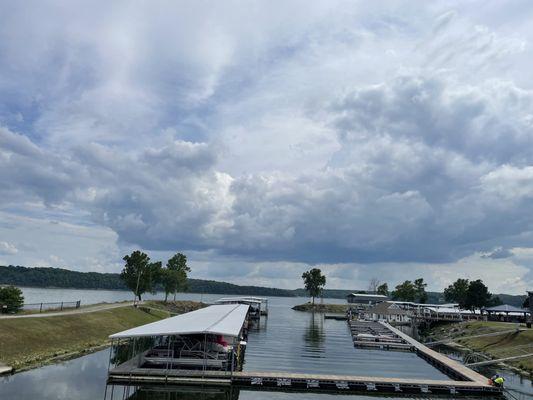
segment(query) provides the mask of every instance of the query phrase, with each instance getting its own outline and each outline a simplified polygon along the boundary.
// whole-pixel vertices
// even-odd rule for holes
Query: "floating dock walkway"
[[[454,380],[438,380],[339,375],[260,371],[222,371],[142,368],[137,366],[134,360],[126,362],[109,371],[108,382],[112,384],[128,385],[151,384],[167,384],[217,386],[232,386],[259,390],[302,391],[307,392],[320,391],[352,393],[413,394],[425,395],[432,394],[456,396],[501,396],[501,389],[489,385],[487,378],[459,363],[427,347],[390,325],[379,322],[350,321],[350,329],[354,338],[354,346],[369,347],[416,352],[416,354]]]
[[[233,386],[244,388],[274,390],[315,391],[363,393],[410,394],[430,394],[466,396],[496,396],[500,394],[500,390],[485,383],[477,383],[469,381],[431,380],[342,375],[312,374],[281,372],[245,371],[239,372],[207,371],[189,371],[141,369],[122,371],[113,371],[109,374],[108,383],[124,385],[155,384],[169,384],[215,386]]]

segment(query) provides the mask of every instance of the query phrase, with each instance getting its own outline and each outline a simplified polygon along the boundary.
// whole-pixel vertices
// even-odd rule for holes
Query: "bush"
[[[22,307],[24,303],[24,298],[21,289],[14,286],[8,286],[4,287],[0,287],[0,308],[5,311],[4,306],[7,306],[7,312],[12,313],[19,311]]]

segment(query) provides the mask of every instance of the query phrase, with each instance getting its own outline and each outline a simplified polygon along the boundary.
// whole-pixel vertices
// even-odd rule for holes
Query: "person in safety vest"
[[[491,378],[491,380],[493,385],[499,387],[503,387],[503,386],[505,379],[497,374]]]

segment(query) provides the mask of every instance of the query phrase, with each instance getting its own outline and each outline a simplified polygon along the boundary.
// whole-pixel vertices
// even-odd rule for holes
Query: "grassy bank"
[[[496,322],[473,321],[471,322],[457,323],[435,327],[430,332],[431,337],[435,340],[451,338],[454,342],[471,350],[482,353],[493,359],[522,355],[523,354],[533,353],[533,329],[517,332],[510,332],[495,336],[468,338],[470,336],[506,331],[515,329],[519,324]],[[517,368],[532,375],[533,371],[533,357],[507,362],[510,366]],[[523,324],[519,328],[526,328]]]
[[[317,304],[313,305],[312,303],[308,302],[308,303],[297,305],[291,308],[294,310],[299,311],[310,312],[333,313],[342,313],[340,314],[346,313],[348,308],[348,304]]]
[[[176,302],[181,304],[163,306],[153,302],[157,307],[149,309],[138,309],[128,306],[105,310],[72,315],[31,318],[6,319],[0,320],[0,361],[11,366],[16,370],[24,369],[49,363],[64,358],[74,357],[97,349],[108,344],[108,336],[114,333],[168,317],[168,312],[154,308],[177,307],[183,312],[201,307],[200,303],[190,302]]]

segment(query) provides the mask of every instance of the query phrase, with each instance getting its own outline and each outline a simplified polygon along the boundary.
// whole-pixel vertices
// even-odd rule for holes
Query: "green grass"
[[[168,313],[164,311],[153,310],[145,311],[129,306],[106,310],[72,315],[31,318],[5,319],[0,320],[0,361],[17,369],[38,365],[46,363],[59,356],[70,354],[81,354],[108,343],[108,336],[114,333],[168,317]]]
[[[525,331],[504,333],[503,335],[475,338],[467,338],[470,336],[511,330],[516,328],[518,324],[512,323],[473,321],[471,322],[461,323],[435,328],[433,333],[438,337],[453,337],[454,341],[472,350],[484,353],[495,359],[533,353],[533,329],[529,329]],[[509,364],[533,373],[533,357],[523,359],[509,362]],[[524,328],[524,323],[519,327]]]
[[[145,302],[144,307],[161,310],[171,315],[181,314],[187,312],[199,309],[207,306],[207,304],[199,302],[191,301],[178,301],[174,302],[169,300],[166,304],[164,301],[161,301],[152,300]],[[143,306],[140,307],[143,308]]]

